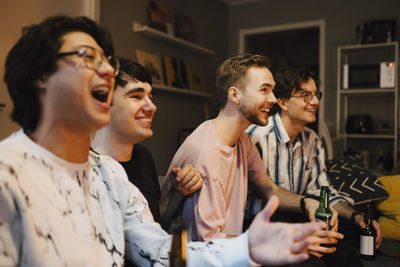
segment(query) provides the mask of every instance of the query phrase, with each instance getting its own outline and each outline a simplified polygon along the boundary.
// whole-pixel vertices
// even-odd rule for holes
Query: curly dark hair
[[[238,55],[230,58],[221,63],[216,72],[216,87],[219,97],[219,102],[221,109],[226,105],[228,97],[227,94],[229,88],[234,85],[238,80],[244,76],[249,68],[253,66],[263,67],[270,68],[270,62],[268,58],[263,55],[259,54],[245,54],[241,55]]]
[[[284,99],[288,99],[298,91],[301,91],[302,89],[300,86],[302,83],[307,82],[310,78],[314,80],[318,90],[319,88],[319,81],[315,74],[306,66],[302,66],[297,68],[285,68],[277,72],[274,76],[276,84],[274,91],[276,98]],[[270,114],[272,115],[281,111],[281,107],[277,104],[272,107]]]
[[[40,88],[36,84],[40,79],[57,71],[57,53],[62,44],[62,36],[70,32],[77,31],[84,32],[92,36],[103,50],[106,56],[112,56],[114,52],[113,44],[111,34],[92,20],[86,17],[59,16],[49,17],[40,23],[22,28],[22,35],[17,42],[11,49],[6,58],[4,80],[7,85],[9,93],[14,105],[11,115],[11,118],[16,122],[28,133],[35,131],[40,121],[42,114],[42,106],[39,99]]]

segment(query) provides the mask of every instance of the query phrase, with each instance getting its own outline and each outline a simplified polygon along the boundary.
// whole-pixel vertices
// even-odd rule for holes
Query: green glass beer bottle
[[[331,219],[333,214],[329,207],[329,193],[330,191],[328,186],[321,186],[319,207],[316,211],[315,215],[316,221],[321,221],[326,223],[326,230],[330,230],[331,229],[330,222]]]
[[[183,219],[179,219],[173,223],[171,227],[172,233],[172,241],[170,253],[169,258],[169,266],[172,267],[185,267],[186,265],[186,252],[187,235],[186,224],[184,220]]]

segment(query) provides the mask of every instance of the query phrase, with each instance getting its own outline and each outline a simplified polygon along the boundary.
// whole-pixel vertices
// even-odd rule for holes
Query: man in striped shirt
[[[316,114],[322,95],[317,86],[318,82],[313,78],[313,74],[305,68],[295,69],[287,69],[277,73],[275,77],[277,84],[276,88],[274,92],[279,100],[277,104],[273,107],[267,126],[263,126],[251,125],[247,131],[260,153],[267,171],[276,184],[298,194],[305,195],[312,195],[318,197],[320,194],[320,186],[329,184],[325,169],[324,156],[320,141],[316,133],[310,128],[306,127],[307,124],[312,123],[316,121]],[[335,204],[340,202],[345,203],[354,204],[353,199],[341,195],[332,187],[330,187],[330,204],[336,206]],[[352,210],[344,210],[349,212],[348,218],[350,218]]]
[[[364,217],[350,206],[354,203],[353,199],[341,195],[330,185],[326,172],[324,154],[320,141],[316,133],[305,125],[316,121],[316,114],[322,95],[318,88],[318,81],[312,72],[304,67],[296,69],[285,69],[275,74],[276,87],[274,92],[279,102],[272,108],[268,125],[264,126],[251,125],[247,131],[262,157],[266,170],[276,184],[298,194],[313,198],[319,196],[321,186],[327,184],[330,188],[330,203],[340,216],[365,229]],[[382,239],[379,223],[373,222],[377,232],[376,245],[378,248]]]

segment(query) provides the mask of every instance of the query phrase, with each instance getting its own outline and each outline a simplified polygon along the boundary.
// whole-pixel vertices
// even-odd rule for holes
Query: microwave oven
[[[395,88],[395,72],[396,67],[394,62],[381,62],[376,64],[370,64],[356,65],[344,64],[343,69],[343,89],[350,89],[373,88]]]

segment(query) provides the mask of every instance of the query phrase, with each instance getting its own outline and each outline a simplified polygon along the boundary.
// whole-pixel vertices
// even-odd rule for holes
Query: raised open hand
[[[269,200],[266,206],[254,219],[248,231],[250,257],[256,262],[261,264],[274,265],[288,264],[300,262],[305,260],[309,257],[306,252],[313,240],[311,236],[321,229],[325,225],[321,223],[312,222],[308,223],[298,223],[294,224],[274,222],[270,222],[270,218],[277,208],[279,204],[279,200],[276,196],[272,196]]]

